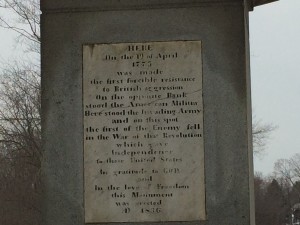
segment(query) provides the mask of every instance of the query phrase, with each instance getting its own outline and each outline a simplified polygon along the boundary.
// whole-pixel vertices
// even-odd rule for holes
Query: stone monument
[[[249,61],[248,12],[252,7],[250,1],[233,0],[88,0],[42,0],[42,101],[44,157],[42,168],[43,182],[43,225],[74,225],[116,223],[170,224],[245,225],[254,224],[252,177],[251,111]]]

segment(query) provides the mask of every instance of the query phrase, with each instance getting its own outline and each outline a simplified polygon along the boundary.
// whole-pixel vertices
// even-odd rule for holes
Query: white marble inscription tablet
[[[116,222],[176,221],[190,221],[205,220],[205,193],[203,125],[202,74],[201,41],[172,41],[164,42],[83,45],[83,105],[84,127],[84,175],[85,219],[86,223]]]

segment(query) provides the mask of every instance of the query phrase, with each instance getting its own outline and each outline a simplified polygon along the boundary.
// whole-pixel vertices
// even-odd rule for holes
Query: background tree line
[[[254,178],[255,198],[256,225],[269,225],[296,224],[297,221],[300,222],[300,217],[298,214],[300,211],[300,175],[299,171],[300,167],[300,154],[297,154],[289,159],[280,159],[275,163],[273,175],[268,177],[263,177],[260,173],[256,173]]]
[[[41,165],[42,151],[41,147],[40,92],[40,27],[40,21],[39,0],[0,0],[0,25],[2,28],[12,30],[18,34],[17,44],[25,53],[17,59],[5,61],[1,63],[0,77],[0,224],[7,225],[12,225],[25,224],[36,225],[40,224],[40,190],[39,186],[40,178],[39,173]]]
[[[23,57],[15,61],[2,62],[0,72],[0,224],[7,225],[16,225],[20,224],[41,225],[41,211],[40,167],[43,154],[41,146],[41,106],[40,83],[40,19],[39,0],[0,0],[0,26],[4,29],[14,30],[18,35],[17,41],[24,51]],[[291,223],[292,206],[300,202],[300,154],[290,159],[281,159],[276,162],[274,176],[266,178],[259,174],[255,175],[256,225],[273,225]],[[270,134],[276,127],[270,124],[265,124],[260,121],[254,120],[253,129],[253,141],[255,154],[260,155],[264,149]]]

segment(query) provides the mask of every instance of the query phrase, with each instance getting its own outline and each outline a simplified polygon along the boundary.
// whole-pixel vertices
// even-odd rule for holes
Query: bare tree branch
[[[294,188],[294,191],[296,191],[298,195],[299,200],[300,198],[300,186],[295,184],[300,181],[300,172],[299,174],[300,168],[300,154],[298,153],[297,153],[289,159],[279,159],[275,164],[274,168],[275,174],[279,177],[281,177],[291,184]]]
[[[40,65],[39,61],[29,61],[25,60],[12,61],[1,65],[0,72],[0,205],[5,205],[5,208],[0,206],[0,224],[16,224],[16,220],[21,221],[25,224],[40,225],[40,212],[39,208],[40,195],[39,184],[42,153],[41,144],[41,121],[40,116],[41,110],[40,99]],[[0,8],[6,12],[5,14],[0,14],[0,27],[14,31],[18,36],[18,42],[25,44],[26,48],[24,53],[29,53],[28,58],[32,59],[36,52],[39,59],[40,47],[40,41],[39,0],[0,0]]]
[[[0,16],[0,26],[4,28],[9,29],[15,31],[19,35],[18,40],[22,42],[22,39],[27,46],[29,51],[33,51],[39,53],[40,49],[39,47],[41,38],[40,37],[40,20],[39,16],[40,12],[39,7],[39,0],[0,0],[0,8],[4,9],[11,15],[15,15],[14,19],[8,19],[4,16]]]
[[[278,127],[272,124],[264,123],[260,120],[256,120],[255,116],[254,115],[252,127],[253,143],[254,155],[257,156],[261,156],[263,153],[265,149],[269,139],[273,131],[275,131]]]

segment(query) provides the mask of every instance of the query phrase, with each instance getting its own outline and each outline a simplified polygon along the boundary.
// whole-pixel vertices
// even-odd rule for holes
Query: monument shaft
[[[125,0],[121,1],[43,0],[42,8],[42,116],[44,155],[42,168],[43,180],[43,225],[75,225],[113,223],[152,223],[226,225],[242,224],[247,225],[253,224],[252,174],[251,113],[248,32],[248,3],[240,0],[206,1],[202,0],[150,1]]]

